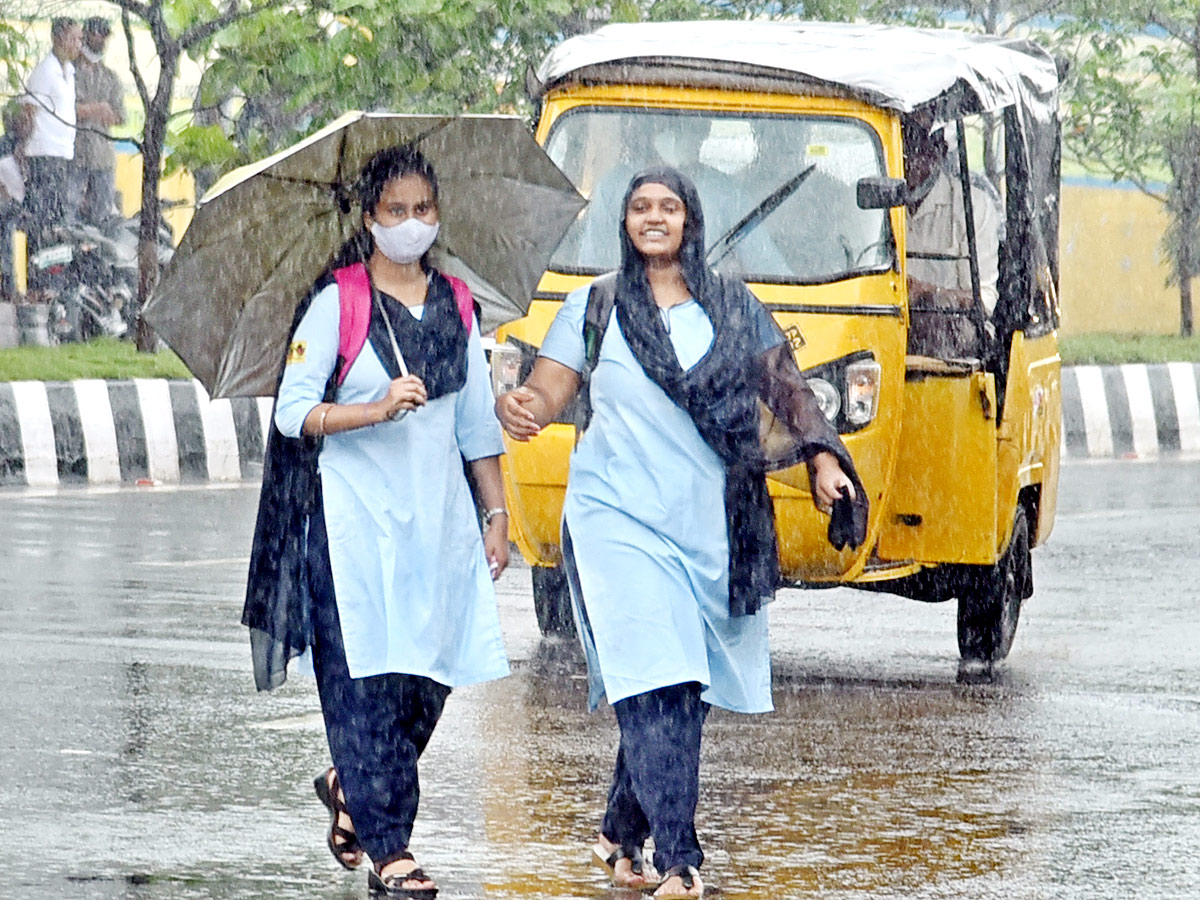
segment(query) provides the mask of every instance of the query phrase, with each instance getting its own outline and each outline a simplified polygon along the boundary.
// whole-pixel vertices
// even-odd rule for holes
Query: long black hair
[[[396,145],[382,150],[373,155],[363,167],[351,189],[358,197],[361,214],[374,214],[386,185],[393,180],[411,175],[422,177],[430,185],[435,204],[439,196],[439,187],[435,169],[422,152],[412,145]],[[334,253],[327,267],[329,271],[369,259],[374,248],[373,238],[365,228],[361,228]],[[428,269],[427,258],[422,256],[422,267]]]
[[[410,175],[420,176],[430,184],[435,202],[439,194],[438,180],[433,167],[424,155],[413,145],[400,145],[387,148],[376,153],[364,166],[355,184],[362,212],[374,214],[385,186],[393,180]]]
[[[679,255],[685,283],[698,300],[708,292],[711,273],[705,262],[704,216],[698,192],[693,182],[686,175],[671,167],[660,166],[645,169],[632,178],[622,203],[620,231],[621,261],[618,271],[618,296],[651,296],[643,258],[635,246],[625,226],[626,213],[633,194],[638,188],[647,183],[662,184],[678,196],[684,203],[685,219]]]

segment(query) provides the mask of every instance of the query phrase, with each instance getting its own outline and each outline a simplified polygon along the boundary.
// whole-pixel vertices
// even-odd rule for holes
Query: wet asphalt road
[[[1025,608],[1013,653],[992,684],[958,684],[953,608],[843,590],[783,593],[772,612],[776,713],[762,717],[713,714],[707,728],[698,827],[708,855],[705,875],[724,897],[905,898],[1200,898],[1200,462],[1078,464],[1064,470],[1059,521],[1053,538],[1033,556],[1037,593]],[[365,875],[339,870],[324,847],[325,817],[311,791],[311,777],[325,765],[324,740],[312,683],[295,677],[273,695],[255,695],[239,612],[257,492],[241,487],[0,493],[0,668],[5,726],[0,737],[0,799],[6,847],[0,858],[1,898],[305,898],[335,900],[366,897]],[[521,565],[501,579],[502,620],[515,675],[503,681],[456,691],[422,764],[423,797],[413,848],[442,885],[441,898],[620,897],[586,861],[616,743],[611,711],[587,715],[581,660],[572,643],[540,641],[528,598],[528,571]]]

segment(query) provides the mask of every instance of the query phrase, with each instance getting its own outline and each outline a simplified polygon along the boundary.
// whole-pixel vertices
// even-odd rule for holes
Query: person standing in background
[[[13,232],[18,227],[24,207],[25,193],[25,180],[23,164],[24,143],[27,136],[21,130],[24,125],[20,104],[13,101],[6,105],[1,114],[5,133],[0,138],[0,299],[6,302],[14,302],[17,296],[13,247]]]
[[[26,204],[33,225],[31,239],[36,242],[38,233],[63,221],[73,207],[69,199],[71,194],[76,125],[76,87],[74,63],[82,46],[82,29],[77,20],[63,17],[54,19],[51,27],[52,51],[33,70],[26,83],[26,90],[20,99],[24,121],[22,130],[29,135],[24,148],[27,166]]]
[[[79,220],[101,227],[115,213],[115,176],[116,156],[108,128],[125,123],[124,91],[117,74],[103,64],[104,51],[110,32],[109,22],[98,16],[86,20],[83,27],[81,52],[77,61],[76,84],[76,104],[77,126],[74,151]]]

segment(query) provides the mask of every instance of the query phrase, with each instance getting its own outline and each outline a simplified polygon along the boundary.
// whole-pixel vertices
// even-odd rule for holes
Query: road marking
[[[24,458],[26,483],[31,486],[49,486],[58,484],[57,453],[46,385],[39,381],[17,381],[11,383],[18,419]]]
[[[324,721],[322,713],[315,712],[302,715],[282,718],[259,722],[250,723],[249,727],[260,730],[285,731],[293,731],[324,730]]]
[[[1107,404],[1102,371],[1098,365],[1084,365],[1075,368],[1083,410],[1088,456],[1111,456],[1113,452],[1113,439]]]
[[[1167,364],[1176,405],[1179,432],[1180,448],[1183,452],[1200,450],[1200,402],[1198,398],[1194,367],[1192,363],[1172,362]]]
[[[73,382],[87,457],[88,481],[92,484],[120,483],[121,479],[119,453],[113,413],[106,381],[99,379],[86,379]]]
[[[1154,413],[1154,405],[1146,366],[1141,364],[1121,364],[1120,369],[1122,374],[1131,415],[1132,435],[1135,452],[1140,456],[1155,453],[1158,449],[1157,431]]]
[[[179,482],[180,476],[178,446],[170,397],[168,381],[161,379],[134,379],[142,414],[145,436],[149,477],[159,482]]]
[[[202,421],[206,451],[209,480],[224,481],[240,480],[242,476],[232,405],[228,399],[210,400],[200,381],[193,381]]]
[[[263,448],[267,446],[270,430],[274,401],[274,397],[256,397],[262,433]]]
[[[240,557],[191,560],[142,560],[134,561],[135,565],[150,567],[173,568],[190,568],[211,566],[240,565],[249,565],[249,556],[238,556]]]

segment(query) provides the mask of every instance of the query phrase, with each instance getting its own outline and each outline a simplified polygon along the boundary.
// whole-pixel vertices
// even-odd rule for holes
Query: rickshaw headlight
[[[806,380],[816,395],[821,411],[841,434],[853,433],[869,426],[878,412],[882,370],[880,365],[869,350],[860,350],[840,358],[803,370]]]
[[[881,365],[873,360],[861,360],[849,364],[845,371],[845,393],[846,397],[845,414],[846,421],[852,425],[861,426],[871,422],[876,415],[881,371]]]
[[[491,351],[490,358],[491,377],[493,391],[496,398],[520,385],[523,354],[519,348],[509,343],[497,343]]]
[[[830,423],[836,420],[842,404],[841,393],[831,382],[823,378],[815,377],[808,378],[808,384],[816,396],[821,411]]]

